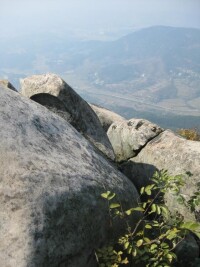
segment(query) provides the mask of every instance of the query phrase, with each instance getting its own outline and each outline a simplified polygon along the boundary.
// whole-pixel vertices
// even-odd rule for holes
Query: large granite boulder
[[[5,267],[92,267],[96,266],[94,256],[94,250],[106,241],[111,233],[107,202],[101,198],[100,194],[108,190],[115,192],[124,206],[136,206],[138,195],[134,185],[123,175],[114,168],[101,154],[96,152],[90,143],[66,121],[42,106],[15,92],[0,87],[0,200],[0,266]],[[122,224],[114,224],[115,234]],[[137,213],[133,220],[137,221]]]
[[[112,145],[115,153],[116,159],[116,161],[120,162],[125,161],[133,157],[138,154],[138,153],[148,142],[159,134],[164,130],[157,125],[143,119],[131,119],[127,121],[117,122],[113,123],[108,130],[107,134]]]
[[[116,113],[105,108],[92,104],[90,104],[91,107],[94,111],[98,117],[101,123],[101,124],[106,132],[112,123],[117,122],[122,122],[126,119]]]
[[[71,124],[109,158],[114,160],[114,153],[111,145],[106,134],[103,129],[99,120],[97,116],[86,101],[85,101],[64,81],[58,76],[54,74],[48,74],[42,75],[34,75],[21,80],[21,88],[20,93],[45,106],[62,117],[66,120]]]
[[[169,174],[173,175],[177,175],[182,174],[185,179],[186,184],[183,188],[182,191],[186,198],[191,197],[198,189],[197,184],[200,183],[200,142],[187,140],[177,135],[169,130],[165,130],[165,131],[148,143],[140,152],[137,156],[132,158],[128,162],[123,165],[123,171],[127,176],[131,178],[133,182],[137,184],[138,187],[140,187],[144,184],[148,183],[149,179],[152,175],[155,170],[162,170],[160,169],[168,170]],[[185,209],[183,205],[178,204],[175,197],[171,194],[166,196],[166,200],[169,207],[172,211],[177,210],[188,220],[194,219],[194,214],[191,214],[188,209]],[[200,221],[200,218],[197,211],[196,215],[196,219]],[[187,172],[191,173],[193,175],[186,175]]]
[[[0,82],[0,86],[4,87],[8,89],[10,89],[17,92],[16,88],[6,79],[1,79]]]

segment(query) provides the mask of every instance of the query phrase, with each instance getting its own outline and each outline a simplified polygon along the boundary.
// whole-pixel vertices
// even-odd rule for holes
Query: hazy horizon
[[[29,33],[35,34],[43,32],[52,32],[63,33],[81,31],[94,32],[98,35],[104,35],[106,31],[118,31],[126,34],[132,30],[156,25],[160,25],[180,27],[185,27],[200,28],[200,0],[142,0],[138,1],[126,0],[104,0],[100,1],[88,0],[71,0],[67,1],[61,0],[42,0],[44,1],[32,0],[0,0],[1,11],[0,22],[1,38],[22,35]]]
[[[179,127],[195,126],[200,109],[200,93],[199,89],[200,79],[199,69],[200,65],[200,0],[103,0],[99,1],[89,0],[0,0],[0,7],[1,11],[0,18],[0,78],[7,79],[18,89],[20,79],[36,74],[56,73],[74,88],[86,101],[104,105],[125,117],[141,116],[160,124],[165,117],[166,127],[175,127],[180,122]],[[139,33],[133,33],[137,30],[158,25],[186,28],[195,28],[199,30],[187,29],[170,29],[163,27],[144,30]],[[172,116],[167,117],[168,112],[182,114],[180,118]],[[185,115],[193,115],[186,124]],[[131,33],[132,35],[119,40],[119,38]]]

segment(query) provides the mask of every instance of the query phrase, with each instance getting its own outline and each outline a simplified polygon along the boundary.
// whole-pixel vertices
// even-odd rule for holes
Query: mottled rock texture
[[[4,87],[8,89],[10,89],[17,92],[16,88],[7,80],[6,79],[2,79],[1,81],[0,79],[0,86]]]
[[[142,185],[142,180],[145,184],[156,169],[161,170],[161,169],[168,170],[169,174],[174,175],[182,174],[185,179],[186,184],[182,190],[183,194],[188,198],[193,195],[193,193],[197,191],[197,185],[200,181],[200,142],[187,140],[177,135],[169,130],[165,130],[165,131],[148,143],[140,152],[137,156],[128,161],[124,166],[124,171],[128,177],[132,177],[132,179],[137,185],[136,179],[140,180],[138,184]],[[168,205],[171,210],[177,210],[187,219],[194,219],[191,213],[182,206],[178,204],[176,200],[171,193],[165,197]],[[191,176],[185,175],[186,172],[190,172],[192,174]]]
[[[162,132],[162,128],[161,128],[155,124],[143,119],[131,119],[131,120],[113,123],[108,130],[107,134],[112,145],[115,153],[116,159],[119,162],[128,160],[130,158],[135,156],[146,144],[148,142],[160,133]]]
[[[108,190],[116,192],[123,205],[129,206],[135,206],[138,195],[134,185],[124,176],[111,166],[105,158],[96,152],[90,143],[66,121],[39,104],[15,92],[0,87],[0,212],[0,266],[5,267],[95,267],[94,249],[102,244],[108,237],[111,230],[107,202],[101,198],[100,194]],[[116,222],[114,226],[117,232],[122,226]],[[137,216],[132,219],[137,220]]]
[[[64,81],[58,76],[54,74],[49,73],[44,75],[34,75],[21,80],[21,89],[20,93],[45,106],[62,117],[66,120],[71,124],[109,158],[114,160],[114,153],[111,145],[106,134],[103,129],[99,120],[97,116],[86,101],[85,101]]]
[[[102,107],[97,106],[93,104],[90,104],[91,107],[94,111],[98,117],[101,123],[101,124],[106,132],[112,123],[117,122],[122,122],[126,119],[119,115],[114,112]]]
[[[191,235],[187,235],[185,239],[176,247],[175,252],[178,258],[178,262],[176,265],[176,267],[188,267],[190,266],[195,267],[199,267],[200,265],[200,248],[195,238]]]

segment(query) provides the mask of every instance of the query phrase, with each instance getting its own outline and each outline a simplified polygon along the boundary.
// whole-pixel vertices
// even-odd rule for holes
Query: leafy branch
[[[119,237],[117,244],[109,244],[109,245],[97,250],[96,256],[97,254],[98,262],[100,267],[115,267],[129,264],[129,266],[135,266],[135,264],[143,263],[148,267],[170,267],[175,262],[177,258],[174,252],[175,248],[184,240],[185,236],[190,232],[194,233],[200,239],[200,224],[195,222],[184,222],[183,217],[178,213],[172,216],[168,208],[164,202],[164,195],[169,192],[177,197],[178,200],[184,205],[192,211],[195,211],[200,202],[200,195],[199,191],[195,192],[193,196],[187,201],[181,193],[180,190],[184,183],[182,175],[170,176],[167,171],[163,170],[154,174],[152,178],[152,184],[146,186],[141,188],[140,194],[146,197],[147,201],[139,201],[137,206],[124,211],[121,204],[113,201],[116,196],[115,193],[108,191],[100,195],[108,202],[109,213],[113,220],[118,217],[127,222],[127,229],[123,236]],[[141,212],[141,217],[137,223],[131,228],[128,222],[128,216],[137,212]],[[120,247],[120,249],[114,249]]]

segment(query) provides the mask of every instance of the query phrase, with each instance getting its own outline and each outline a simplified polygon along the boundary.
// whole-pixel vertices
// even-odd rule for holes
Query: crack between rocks
[[[146,147],[147,144],[151,141],[156,138],[164,132],[166,130],[164,130],[162,131],[155,136],[151,138],[142,146],[137,150],[133,151],[135,152],[135,155],[126,159],[126,160],[119,162],[119,164],[121,164],[125,162],[126,162],[132,158],[136,157],[142,150],[142,149]]]

